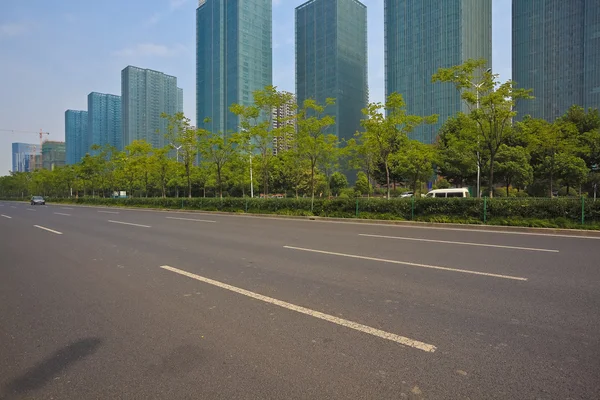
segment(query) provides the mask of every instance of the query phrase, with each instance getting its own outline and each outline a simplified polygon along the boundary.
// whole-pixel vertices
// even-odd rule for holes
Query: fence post
[[[581,198],[582,201],[581,202],[582,207],[581,216],[581,224],[584,225],[585,223],[585,198],[583,195]]]
[[[356,208],[355,215],[357,219],[359,215],[359,200],[360,199],[356,198]]]
[[[488,196],[484,197],[484,208],[483,221],[485,225],[487,222],[487,197]]]
[[[415,197],[414,193],[413,196],[411,198],[411,221],[414,220],[415,202]]]

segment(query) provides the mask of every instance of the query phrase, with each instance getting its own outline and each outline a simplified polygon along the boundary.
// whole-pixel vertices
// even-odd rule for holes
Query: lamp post
[[[179,151],[182,147],[182,145],[178,146],[176,146],[172,143],[170,143],[170,146],[176,150],[176,161],[178,165],[179,163]],[[179,188],[177,184],[176,192],[176,196],[178,199],[179,195]]]
[[[252,199],[254,197],[253,192],[254,194],[253,187],[253,174],[252,157],[251,140],[249,137],[248,143],[249,159],[249,163],[250,183],[250,193]],[[241,126],[239,126],[240,132],[248,132]]]

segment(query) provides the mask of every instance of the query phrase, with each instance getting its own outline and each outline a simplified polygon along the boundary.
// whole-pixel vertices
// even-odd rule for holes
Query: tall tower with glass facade
[[[197,108],[197,126],[206,128],[211,131],[224,133],[238,131],[239,119],[228,110],[233,103],[248,105],[253,104],[253,92],[272,84],[272,0],[199,0],[197,11],[197,62],[196,66],[197,82],[196,100]],[[207,125],[203,122],[207,117],[211,120]]]
[[[41,150],[38,145],[34,144],[20,143],[12,143],[12,172],[30,172],[34,171],[39,163],[39,157],[41,157]]]
[[[432,76],[440,68],[446,68],[461,64],[468,59],[486,59],[490,68],[492,64],[492,0],[385,0],[385,57],[386,97],[395,92],[400,93],[406,101],[408,113],[423,116],[437,114],[439,119],[437,124],[419,126],[413,133],[412,137],[425,143],[434,143],[440,128],[447,119],[460,111],[466,111],[466,107],[455,87],[449,83],[431,83]]]
[[[114,146],[117,150],[123,150],[122,117],[121,119],[122,111],[121,97],[116,95],[93,92],[88,95],[88,130],[87,139],[89,148],[93,145],[98,145],[103,147],[106,145]]]
[[[295,8],[296,82],[296,92],[298,104],[301,108],[306,99],[314,99],[320,104],[324,104],[327,98],[335,98],[335,105],[328,107],[327,112],[335,118],[335,126],[331,127],[331,133],[336,134],[339,139],[350,139],[361,128],[360,122],[363,117],[362,110],[367,106],[368,98],[367,16],[367,7],[357,0],[311,0]]]
[[[65,110],[65,138],[66,164],[70,165],[78,163],[85,155],[89,150],[89,145],[87,141],[88,131],[88,112],[80,110]]]
[[[177,87],[177,78],[157,71],[129,66],[122,71],[122,93],[121,97],[122,107],[122,146],[124,147],[136,140],[145,140],[155,148],[164,147],[165,143],[164,135],[167,131],[167,120],[161,117],[162,112],[172,116],[182,109],[182,89]]]
[[[517,118],[522,118],[526,115],[551,121],[564,114],[571,105],[578,105],[587,108],[600,108],[600,0],[531,0],[525,1],[513,0],[512,9],[512,72],[515,83],[519,88],[533,89],[534,99],[517,103]]]

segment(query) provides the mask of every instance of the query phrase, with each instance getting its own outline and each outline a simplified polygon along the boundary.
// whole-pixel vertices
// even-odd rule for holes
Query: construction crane
[[[9,132],[21,134],[38,134],[39,136],[39,151],[40,149],[39,165],[36,165],[36,169],[42,169],[43,164],[41,155],[42,153],[43,139],[43,135],[50,135],[50,133],[48,132],[44,132],[41,128],[39,132],[25,131],[21,130],[5,129],[0,129],[0,131],[7,132]],[[33,151],[37,152],[37,148],[33,148],[36,149]],[[34,159],[35,161],[35,157],[34,155]]]

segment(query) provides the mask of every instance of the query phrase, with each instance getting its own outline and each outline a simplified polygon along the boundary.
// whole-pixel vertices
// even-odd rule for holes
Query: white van
[[[440,189],[432,190],[425,195],[425,197],[446,198],[455,198],[453,197],[462,198],[466,198],[471,196],[467,188],[450,188],[448,189]]]

